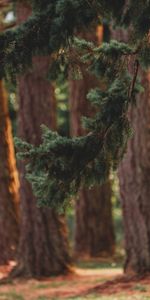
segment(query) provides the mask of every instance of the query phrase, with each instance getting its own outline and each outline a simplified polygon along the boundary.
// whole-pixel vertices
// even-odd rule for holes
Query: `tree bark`
[[[125,273],[132,274],[142,274],[150,271],[150,205],[149,201],[150,189],[150,178],[149,174],[150,170],[150,158],[149,154],[150,144],[150,70],[146,72],[140,70],[141,82],[144,88],[144,91],[137,98],[136,106],[129,107],[129,120],[131,121],[131,125],[133,129],[133,137],[129,139],[126,153],[123,160],[120,165],[118,173],[119,175],[120,190],[122,207],[124,228],[125,242],[126,258],[124,268]],[[121,29],[112,31],[112,38],[126,42],[129,38],[130,30],[126,31]],[[130,63],[130,70],[132,73],[132,67]]]
[[[8,101],[7,96],[3,82],[0,79],[0,264],[6,264],[10,260],[14,259],[16,252],[16,248],[18,244],[19,234],[19,213],[18,209],[19,195],[19,183],[15,157],[13,141],[11,124],[9,116],[8,107]]]
[[[68,273],[70,270],[70,257],[68,251],[67,232],[65,222],[63,216],[58,216],[55,211],[47,208],[38,208],[29,183],[25,180],[25,166],[22,161],[20,164],[20,183],[21,187],[20,191],[21,197],[21,234],[18,257],[18,265],[13,271],[12,276],[33,277],[37,277],[64,274]],[[19,109],[19,123],[18,128],[20,137],[30,143],[37,145],[41,142],[41,132],[40,125],[44,124],[52,129],[56,129],[56,105],[54,95],[54,89],[50,83],[46,79],[50,61],[49,57],[34,57],[32,71],[28,72],[20,77],[18,81]],[[30,14],[31,10],[28,4],[20,2],[17,6],[17,11],[18,21],[21,22]]]
[[[120,186],[123,214],[125,237],[126,260],[125,265],[125,273],[137,273],[142,274],[150,271],[150,203],[149,199],[150,195],[150,126],[150,71],[147,72],[142,72],[142,83],[144,87],[144,92],[139,95],[138,98],[136,107],[132,107],[129,114],[134,131],[134,136],[129,140],[128,145],[127,152],[122,163],[121,163],[119,171]]]
[[[114,235],[112,215],[111,196],[111,188],[109,180],[107,183],[100,186],[97,185],[90,190],[86,188],[81,189],[79,193],[78,198],[76,202],[75,212],[76,216],[75,239],[74,252],[77,257],[94,257],[106,255],[109,256],[114,253],[114,246],[115,240]],[[90,89],[101,85],[95,77],[90,75],[82,68],[83,79],[79,80],[70,80],[70,114],[71,134],[74,136],[82,136],[85,132],[82,127],[81,122],[82,115],[91,116],[94,112],[89,102],[87,101],[86,96]],[[91,31],[85,32],[79,35],[88,40],[92,40],[95,42],[101,42],[103,33],[102,28],[99,28],[96,32],[95,28],[91,28]]]

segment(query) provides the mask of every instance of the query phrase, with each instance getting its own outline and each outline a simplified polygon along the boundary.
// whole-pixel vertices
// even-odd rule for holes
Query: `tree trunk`
[[[66,274],[70,269],[70,257],[68,251],[67,234],[65,222],[63,216],[58,216],[55,211],[47,208],[38,208],[29,183],[25,180],[25,166],[22,161],[20,164],[20,183],[21,187],[20,191],[21,195],[21,235],[18,258],[18,264],[12,274],[13,276],[32,277],[50,276],[53,275]],[[33,69],[24,75],[20,76],[18,84],[19,94],[19,136],[24,140],[30,143],[37,145],[41,142],[41,132],[40,125],[44,124],[49,127],[55,129],[56,127],[56,107],[54,95],[54,89],[50,83],[46,79],[50,61],[48,57],[37,57],[33,59]],[[19,22],[22,22],[30,13],[30,8],[26,3],[17,4],[17,13]]]
[[[18,207],[19,183],[15,157],[13,141],[11,124],[9,116],[8,107],[8,101],[7,96],[3,82],[0,79],[0,264],[6,264],[9,260],[14,259],[16,252],[16,248],[18,244],[19,234],[19,222]]]
[[[77,257],[90,257],[111,256],[114,252],[114,236],[112,220],[112,212],[110,198],[111,200],[111,190],[110,183],[109,181],[101,186],[96,186],[89,190],[87,188],[83,188],[79,193],[79,197],[76,204],[76,220],[75,243],[75,253]]]
[[[90,190],[86,188],[80,190],[78,198],[76,202],[76,218],[75,237],[75,241],[74,252],[77,257],[95,257],[104,255],[111,256],[114,252],[114,234],[112,217],[111,194],[111,190],[110,183],[109,181],[101,186],[96,186]],[[97,79],[93,76],[89,75],[86,71],[82,69],[83,75],[83,79],[79,80],[70,80],[70,102],[71,134],[74,136],[82,136],[85,132],[82,127],[81,122],[81,118],[83,115],[92,116],[93,110],[87,100],[86,96],[90,89],[99,86],[100,84]],[[82,33],[82,37],[95,42],[101,42],[103,33],[102,28],[96,31],[93,27],[90,32],[86,32]]]
[[[136,107],[132,107],[129,114],[134,131],[134,136],[129,140],[128,145],[127,152],[123,161],[120,166],[119,172],[121,197],[122,203],[124,224],[126,257],[125,272],[130,273],[137,273],[141,274],[150,271],[150,198],[150,148],[150,72],[142,72],[142,81],[145,91],[138,96],[137,105]]]
[[[144,90],[137,98],[137,105],[129,108],[129,117],[134,133],[132,138],[128,142],[127,150],[124,158],[119,167],[119,174],[120,190],[122,207],[124,228],[125,240],[126,259],[124,267],[125,272],[129,274],[142,274],[150,271],[150,204],[149,200],[150,190],[150,178],[149,174],[150,170],[150,158],[149,154],[150,146],[150,70],[146,72],[142,71],[140,73]],[[126,42],[129,38],[129,32],[121,29],[112,31],[112,38]],[[132,67],[130,64],[130,70],[132,73]]]

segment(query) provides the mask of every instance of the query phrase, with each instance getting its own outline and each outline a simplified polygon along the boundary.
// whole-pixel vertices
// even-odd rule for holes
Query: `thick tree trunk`
[[[125,272],[130,273],[144,273],[150,271],[150,198],[150,127],[150,71],[148,72],[142,73],[142,82],[145,89],[143,93],[138,97],[137,106],[131,108],[129,115],[134,129],[134,134],[133,138],[129,140],[127,152],[123,161],[120,166],[119,173],[121,197],[122,203],[124,224],[126,257]]]
[[[136,106],[132,106],[129,111],[129,116],[134,132],[133,137],[128,142],[127,150],[124,158],[119,167],[119,176],[121,200],[122,204],[123,217],[125,240],[126,259],[124,267],[125,272],[129,274],[142,274],[150,271],[150,203],[149,199],[150,193],[150,158],[149,154],[150,146],[150,70],[146,72],[142,71],[140,73],[144,90],[137,98],[137,102]],[[129,38],[129,31],[118,29],[112,32],[112,38],[126,42]],[[131,73],[132,71],[132,66],[130,65]]]
[[[80,190],[78,198],[76,202],[76,216],[75,239],[75,244],[74,249],[76,257],[95,257],[105,255],[112,255],[114,252],[114,234],[112,217],[111,196],[111,191],[110,182],[108,181],[107,183],[101,186],[96,186],[90,190],[84,188]],[[97,81],[95,77],[91,76],[84,71],[83,69],[83,80],[70,80],[70,102],[71,134],[74,136],[79,136],[85,133],[82,127],[81,122],[81,118],[83,115],[90,116],[93,112],[91,107],[86,98],[86,96],[90,89],[100,85],[98,81]],[[82,33],[82,37],[86,38],[87,40],[92,38],[93,41],[102,40],[102,27],[101,30],[97,31],[97,37],[95,34],[95,29],[91,29],[91,32]]]
[[[11,124],[9,116],[8,107],[8,101],[7,96],[4,85],[2,81],[0,81],[0,264],[6,264],[9,260],[14,259],[16,252],[16,248],[18,244],[19,234],[19,222],[18,207],[19,183],[15,157],[13,141]]]
[[[95,186],[90,190],[83,188],[79,193],[79,197],[76,204],[76,220],[75,243],[75,252],[76,256],[81,257],[95,257],[108,256],[114,254],[114,236],[112,220],[112,212],[110,198],[111,200],[111,190],[110,183],[109,181],[101,186]]]
[[[25,168],[24,163],[20,162],[20,183],[21,187],[20,191],[21,195],[21,236],[19,248],[18,263],[12,274],[13,276],[34,277],[48,276],[68,273],[70,269],[70,257],[68,251],[67,234],[65,222],[63,216],[58,216],[52,209],[38,208],[37,206],[35,197],[33,196],[30,184],[25,180]],[[44,124],[49,127],[55,129],[56,127],[56,109],[54,95],[54,90],[51,84],[46,79],[49,66],[49,58],[45,57],[37,57],[33,59],[33,70],[20,77],[18,82],[19,94],[19,136],[23,139],[30,143],[37,145],[41,142],[41,132],[40,125]],[[17,11],[19,22],[23,21],[30,13],[30,9],[28,5],[22,3],[18,4]]]

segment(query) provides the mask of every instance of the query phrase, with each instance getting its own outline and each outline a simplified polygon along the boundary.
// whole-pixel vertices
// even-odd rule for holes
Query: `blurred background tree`
[[[39,209],[36,204],[36,200],[32,192],[31,186],[25,178],[25,166],[23,162],[19,163],[20,185],[21,209],[20,240],[18,254],[17,266],[15,268],[12,272],[12,276],[31,277],[36,277],[65,274],[70,271],[70,262],[71,264],[67,239],[67,232],[64,217],[59,215],[53,210],[44,208]],[[57,125],[56,118],[56,105],[54,93],[54,87],[50,83],[46,77],[49,67],[50,61],[50,57],[33,57],[33,70],[24,74],[19,76],[18,83],[18,135],[22,138],[31,143],[38,145],[41,141],[41,132],[40,125],[44,124],[55,130]],[[16,7],[17,23],[19,24],[25,20],[31,13],[31,8],[27,1],[23,1],[20,3],[18,2]]]
[[[19,182],[17,170],[16,166],[16,162],[12,132],[11,122],[10,119],[8,105],[8,96],[6,92],[5,84],[3,80],[0,80],[0,250],[0,264],[5,264],[12,260],[16,257],[16,251],[18,243],[19,237]],[[0,1],[0,32],[10,27],[13,23],[5,22],[5,18],[7,14],[11,8],[8,1]]]
[[[111,185],[108,174],[107,182],[100,186],[98,184],[90,188],[86,187],[81,188],[75,202],[75,234],[74,253],[76,257],[80,258],[110,256],[114,254],[115,244],[114,230],[113,226],[111,196]],[[73,79],[69,81],[69,88],[70,92],[69,96],[70,112],[71,136],[83,136],[86,132],[82,125],[82,116],[90,117],[95,113],[94,109],[86,97],[89,91],[92,89],[103,85],[95,76],[89,75],[84,66],[81,66],[82,79],[78,78],[77,80]],[[86,30],[79,34],[79,37],[89,41],[91,41],[98,45],[102,43],[103,39],[104,30],[103,26],[93,25],[90,29]]]

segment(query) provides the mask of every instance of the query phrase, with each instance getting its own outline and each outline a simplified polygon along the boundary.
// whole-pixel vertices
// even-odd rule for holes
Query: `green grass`
[[[67,300],[150,300],[150,296],[137,295],[133,295],[129,296],[123,295],[105,296],[102,296],[94,294],[92,294],[88,296],[79,297],[67,298]],[[40,297],[35,300],[61,300],[63,299],[55,297],[51,298],[47,298],[43,296],[44,297]]]
[[[33,289],[46,289],[50,287],[50,283],[40,283],[35,285],[34,284]]]
[[[50,300],[44,296],[40,296],[35,300]],[[53,300],[55,298],[51,299]]]
[[[120,295],[108,296],[93,295],[89,295],[91,296],[83,297],[71,298],[67,300],[85,300],[83,299],[87,300],[85,299],[92,300],[99,300],[97,299],[102,300],[150,300],[150,297],[147,296],[143,297],[143,295],[135,295],[127,296],[123,295],[119,296]],[[56,298],[54,299],[56,300]]]
[[[60,281],[56,282],[43,283],[35,284],[37,285],[33,286],[33,289],[45,289],[53,287],[60,287],[68,284],[68,282],[66,281]]]
[[[141,292],[146,292],[147,291],[147,287],[141,284],[138,284],[134,286],[133,289],[133,290]]]
[[[106,262],[90,261],[79,261],[78,263],[77,261],[77,266],[84,269],[108,269],[112,268],[110,269],[122,268],[122,263],[120,262]]]
[[[11,291],[13,292],[5,293],[0,293],[0,300],[25,300],[23,296],[15,293],[16,292]]]

